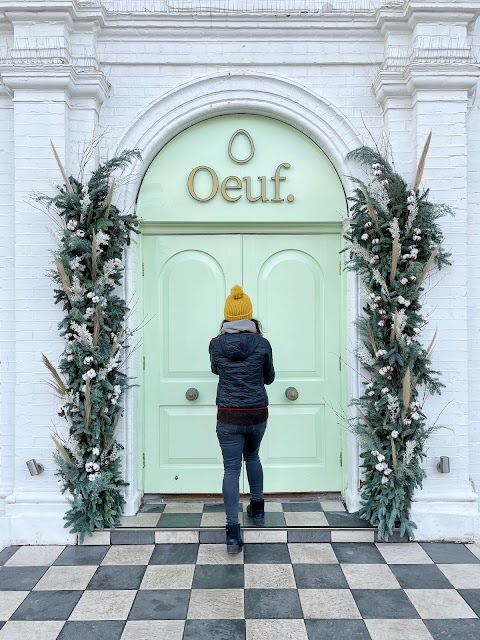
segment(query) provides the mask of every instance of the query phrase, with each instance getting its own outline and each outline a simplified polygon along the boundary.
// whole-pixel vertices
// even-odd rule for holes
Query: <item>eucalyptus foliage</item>
[[[347,268],[358,273],[362,281],[363,314],[357,321],[360,340],[356,353],[366,375],[361,396],[354,401],[359,416],[349,423],[359,439],[362,449],[361,457],[365,476],[359,515],[378,527],[379,538],[388,540],[396,526],[400,526],[400,535],[414,536],[415,523],[409,517],[413,491],[421,485],[426,474],[421,464],[425,456],[425,442],[435,426],[428,426],[423,404],[428,394],[440,394],[442,386],[438,372],[432,369],[430,359],[436,335],[426,349],[419,340],[428,321],[422,314],[421,298],[429,271],[435,266],[439,269],[449,264],[449,254],[442,249],[443,234],[437,219],[452,212],[447,205],[430,203],[427,192],[419,189],[429,142],[428,138],[412,189],[382,155],[369,147],[360,147],[347,156],[363,165],[370,174],[368,183],[354,178],[357,187],[351,200],[349,228],[345,236],[349,258]]]
[[[116,440],[115,431],[122,412],[121,400],[130,383],[122,370],[129,335],[124,326],[127,309],[126,302],[117,292],[123,278],[123,253],[132,233],[137,231],[138,221],[134,213],[123,214],[112,202],[114,183],[112,173],[116,170],[124,170],[134,158],[139,156],[138,151],[126,151],[98,167],[85,184],[66,173],[54,149],[64,181],[54,196],[40,196],[39,200],[58,216],[61,229],[58,249],[54,253],[55,268],[49,273],[54,283],[55,302],[61,305],[65,314],[59,325],[60,335],[65,338],[65,347],[56,369],[44,355],[44,361],[53,376],[52,387],[60,399],[62,407],[60,414],[68,424],[68,437],[52,436],[57,447],[54,455],[58,468],[56,473],[61,492],[70,494],[70,507],[64,518],[72,533],[79,532],[81,537],[97,528],[108,528],[118,525],[125,503],[120,458],[122,447]]]

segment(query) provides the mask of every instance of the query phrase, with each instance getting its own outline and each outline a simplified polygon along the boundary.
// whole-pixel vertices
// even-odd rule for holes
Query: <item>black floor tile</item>
[[[87,588],[89,590],[135,590],[139,589],[146,567],[142,565],[120,565],[118,566],[100,566],[90,581]]]
[[[207,544],[220,544],[225,543],[225,530],[219,530],[213,531],[203,530],[205,531],[200,530],[199,535],[200,543]]]
[[[298,593],[296,589],[245,589],[245,617],[259,619],[291,619],[296,618],[303,619],[303,615],[299,598]]]
[[[205,503],[204,505],[203,512],[206,513],[221,513],[225,512],[225,508],[223,502],[219,503]],[[239,504],[238,509],[239,512],[243,511],[242,510],[242,506],[243,505]]]
[[[340,566],[336,564],[295,564],[293,566],[297,587],[300,589],[327,589],[331,588],[340,589],[349,589],[348,584]]]
[[[174,619],[186,619],[191,590],[187,589],[177,590],[162,589],[164,590],[143,590],[138,592],[136,596],[129,615],[129,620],[151,620]]]
[[[480,563],[480,559],[475,556],[465,545],[457,543],[420,543],[421,546],[435,563],[440,564],[446,564],[450,563],[459,564],[466,563],[470,564],[475,563]]]
[[[3,566],[16,552],[20,547],[21,546],[9,546],[0,551],[0,566]]]
[[[314,512],[323,511],[321,504],[317,501],[307,501],[305,502],[286,502],[282,503],[282,505],[284,512]]]
[[[315,530],[289,530],[287,536],[288,534],[288,543],[298,542],[331,543],[331,532],[318,529]]]
[[[385,564],[386,562],[374,543],[332,543],[332,547],[340,563],[352,563],[361,564],[365,563],[372,564]]]
[[[333,527],[346,527],[367,528],[371,528],[372,526],[369,521],[362,519],[355,515],[345,512],[325,512],[325,514],[328,524]]]
[[[403,590],[399,589],[352,589],[351,591],[363,619],[418,619],[420,616]]]
[[[244,546],[244,560],[245,564],[290,564],[290,557],[287,544],[285,543],[272,543],[268,544],[262,543],[249,543]]]
[[[370,636],[363,620],[321,619],[323,620],[305,620],[306,630],[307,630],[308,640],[370,640]]]
[[[202,513],[162,513],[156,527],[165,528],[196,528],[200,527],[202,515]]]
[[[265,527],[285,527],[286,525],[284,514],[280,512],[266,512],[265,515]],[[245,527],[249,526],[250,527],[254,526],[253,521],[246,512],[243,515],[243,523]]]
[[[0,591],[31,591],[47,570],[48,566],[41,567],[35,566],[30,567],[3,567],[0,571]]]
[[[63,628],[57,640],[84,640],[88,637],[88,640],[120,640],[125,625],[124,621],[102,621],[67,621]]]
[[[166,505],[164,504],[156,503],[152,503],[148,504],[149,503],[142,505],[139,511],[142,513],[163,513],[164,509]]]
[[[245,620],[224,620],[187,620],[184,631],[183,640],[245,640]]]
[[[442,589],[446,588],[451,589],[454,587],[436,565],[422,564],[391,564],[389,566],[403,589]]]
[[[478,640],[480,637],[480,619],[443,619],[441,620],[424,620],[425,625],[435,640]]]
[[[460,594],[479,617],[480,617],[480,589],[457,589]]]
[[[243,565],[238,565],[207,564],[203,565],[197,565],[195,569],[192,588],[197,589],[240,589],[244,588],[244,574]]]
[[[154,565],[163,564],[196,564],[198,549],[198,544],[177,544],[162,544],[156,545],[150,558],[149,563]]]
[[[110,536],[110,541],[112,545],[130,545],[134,544],[136,545],[155,544],[155,531],[138,531],[140,530],[131,531],[118,529],[116,530],[112,530]]]
[[[83,592],[77,591],[64,590],[62,591],[34,591],[30,593],[11,616],[11,620],[21,620],[25,621],[40,620],[67,620],[78,602]]]
[[[106,545],[90,546],[84,546],[78,545],[76,546],[67,546],[53,564],[56,566],[75,565],[99,565],[103,559],[110,547]]]

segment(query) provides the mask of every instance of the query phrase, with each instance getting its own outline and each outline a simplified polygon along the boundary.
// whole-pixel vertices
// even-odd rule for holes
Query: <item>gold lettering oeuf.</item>
[[[251,176],[245,176],[241,178],[235,175],[230,175],[223,179],[220,186],[220,191],[224,199],[228,202],[236,202],[241,199],[243,194],[241,192],[234,195],[230,192],[236,192],[242,190],[243,185],[242,180],[245,181],[245,194],[247,201],[252,202],[260,201],[265,202],[280,203],[286,200],[280,196],[280,182],[286,181],[286,176],[280,174],[282,169],[290,169],[291,165],[287,162],[282,162],[277,166],[274,176],[270,177],[274,184],[274,196],[270,201],[267,197],[266,176],[257,176],[260,181],[260,195],[256,196],[252,196],[251,181]],[[200,202],[207,202],[213,199],[217,193],[219,188],[219,179],[217,174],[213,168],[205,165],[201,165],[193,168],[188,177],[187,184],[190,195],[196,200]],[[231,136],[228,146],[228,155],[235,162],[239,164],[244,164],[250,160],[253,156],[255,151],[253,139],[245,129],[238,129]],[[194,183],[197,172],[201,170],[205,170],[210,174],[212,181],[211,191],[207,197],[201,197],[196,193]],[[235,139],[240,134],[245,135],[249,141],[250,145],[250,155],[246,158],[242,160],[235,157],[232,152],[232,146]],[[295,199],[293,194],[287,195],[287,202],[291,203]]]

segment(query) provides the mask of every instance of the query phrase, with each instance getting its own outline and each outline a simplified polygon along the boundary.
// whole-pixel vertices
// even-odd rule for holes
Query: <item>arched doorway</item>
[[[146,324],[143,337],[144,375],[142,383],[144,443],[144,490],[149,493],[219,493],[221,475],[221,457],[214,430],[216,379],[209,369],[208,342],[219,329],[226,294],[235,283],[242,284],[251,298],[273,348],[278,378],[268,390],[270,401],[270,424],[262,449],[266,492],[333,491],[341,489],[341,433],[332,407],[342,407],[342,379],[339,363],[343,333],[343,282],[340,266],[341,231],[346,202],[341,182],[328,157],[307,137],[289,125],[268,117],[248,114],[219,116],[194,125],[173,138],[158,154],[146,172],[138,195],[137,212],[142,221],[142,305]],[[288,400],[284,390],[292,386],[298,389],[298,400]],[[184,393],[191,388],[199,390],[196,400],[188,400]]]

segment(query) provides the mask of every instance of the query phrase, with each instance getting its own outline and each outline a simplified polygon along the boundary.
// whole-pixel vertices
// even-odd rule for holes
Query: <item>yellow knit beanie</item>
[[[232,321],[244,319],[252,319],[252,304],[250,298],[243,290],[241,286],[235,285],[231,290],[230,294],[226,300],[224,310],[224,316],[227,321]]]

